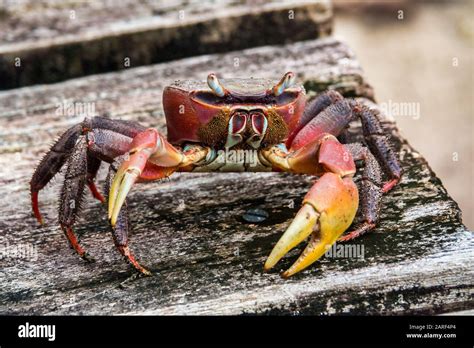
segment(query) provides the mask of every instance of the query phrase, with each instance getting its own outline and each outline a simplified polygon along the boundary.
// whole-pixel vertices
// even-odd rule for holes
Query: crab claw
[[[116,174],[110,188],[108,200],[108,216],[112,226],[115,226],[121,208],[127,196],[133,185],[137,180],[145,167],[147,162],[150,157],[156,150],[159,144],[159,135],[157,131],[153,129],[147,129],[147,130],[137,135],[132,141],[129,159],[123,162]]]
[[[120,210],[126,198],[134,183],[139,179],[146,167],[148,160],[153,164],[160,167],[171,168],[177,167],[184,160],[184,155],[175,148],[160,135],[157,130],[151,128],[142,132],[135,136],[130,146],[129,159],[123,162],[117,171],[109,191],[108,204],[108,217],[111,223],[112,227],[115,227]],[[163,170],[158,172],[160,178],[171,170],[169,170]]]
[[[108,210],[109,216],[108,216],[112,226],[115,227],[120,210],[129,192],[134,184],[141,173],[140,167],[131,166],[129,161],[125,161],[122,165],[117,172],[113,182],[110,189],[109,195]]]
[[[289,251],[310,236],[310,240],[307,246],[300,256],[289,269],[281,275],[286,278],[304,269],[319,259],[336,241],[351,224],[355,216],[358,205],[358,190],[350,177],[342,178],[338,175],[333,173],[325,173],[313,186],[304,199],[303,205],[290,225],[273,249],[265,264],[264,269],[269,270]]]

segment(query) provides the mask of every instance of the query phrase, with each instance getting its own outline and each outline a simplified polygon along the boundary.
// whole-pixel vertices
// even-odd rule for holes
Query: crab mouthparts
[[[268,125],[268,121],[263,111],[261,110],[236,110],[230,118],[228,128],[228,134],[225,146],[225,148],[230,148],[244,141],[254,149],[258,149],[265,135]]]

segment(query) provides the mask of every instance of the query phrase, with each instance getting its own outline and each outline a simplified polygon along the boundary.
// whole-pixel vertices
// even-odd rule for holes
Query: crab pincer
[[[114,178],[109,192],[108,211],[108,217],[113,228],[116,225],[118,216],[128,194],[134,184],[141,176],[149,161],[153,164],[163,167],[177,167],[183,160],[183,154],[177,150],[171,145],[159,134],[157,130],[150,128],[136,136],[130,145],[129,158],[122,163],[117,172]]]
[[[292,249],[309,237],[309,243],[298,259],[282,276],[286,278],[304,269],[322,257],[327,250],[332,246],[351,224],[356,214],[359,203],[358,189],[352,178],[356,171],[355,165],[352,157],[338,141],[334,136],[324,134],[316,140],[308,143],[296,150],[286,157],[286,166],[292,169],[320,176],[305,197],[303,201],[303,205],[290,225],[273,249],[264,266],[264,270],[269,270],[285,255]]]
[[[358,191],[351,178],[343,178],[333,173],[326,173],[316,182],[304,198],[303,205],[290,225],[273,249],[265,264],[264,269],[269,270],[289,251],[309,237],[310,241],[300,256],[289,269],[281,275],[286,278],[304,269],[319,259],[337,240],[351,224],[355,216],[358,205]]]

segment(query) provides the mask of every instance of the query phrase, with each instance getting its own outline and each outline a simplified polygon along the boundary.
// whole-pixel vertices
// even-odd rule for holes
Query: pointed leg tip
[[[31,196],[31,200],[33,212],[33,214],[38,222],[40,226],[44,225],[44,221],[39,209],[38,200],[38,191],[32,191]]]
[[[34,209],[33,214],[39,225],[42,226],[46,223],[45,222],[42,215],[41,214],[38,209]]]
[[[70,247],[84,260],[90,262],[96,261],[94,259],[94,258],[89,255],[79,243],[75,234],[72,228],[72,227],[65,226],[61,225],[61,228],[65,234],[69,242]]]
[[[393,179],[387,182],[383,185],[382,192],[385,193],[389,192],[392,189],[397,185],[400,179],[396,178],[398,179]]]
[[[112,215],[108,217],[109,221],[109,222],[113,229],[114,228],[115,228],[117,220],[117,217],[113,215]]]
[[[336,241],[339,242],[346,242],[350,240],[352,238],[348,235],[345,235],[341,237]]]
[[[272,268],[292,249],[311,235],[318,220],[319,216],[314,207],[309,204],[304,204],[298,212],[288,228],[280,238],[267,259],[264,266],[264,270],[268,270]]]
[[[88,180],[88,186],[91,192],[93,197],[98,200],[102,203],[105,203],[105,199],[101,193],[100,193],[95,184],[92,180]]]
[[[267,259],[263,267],[263,271],[266,272],[270,271],[278,262],[281,258],[282,257],[274,257],[276,256],[272,253]]]
[[[153,272],[150,271],[137,263],[133,263],[132,261],[132,265],[134,266],[136,272],[135,274],[139,277],[150,277],[154,275]]]
[[[292,273],[288,270],[284,272],[283,272],[280,274],[283,279],[287,279],[293,275],[293,273]]]
[[[96,259],[88,253],[86,252],[85,252],[81,255],[80,255],[83,260],[89,263],[93,263],[96,262]]]
[[[129,255],[131,256],[127,256],[128,260],[134,267],[138,273],[140,275],[148,277],[153,275],[153,273],[139,264],[134,258],[133,255]]]
[[[142,273],[143,275],[148,277],[153,275],[154,274],[150,271],[144,268],[143,267],[140,271],[141,275]]]
[[[143,275],[146,276],[152,276],[152,272],[149,271],[138,263],[127,245],[118,245],[117,247],[119,251],[126,259],[135,269],[138,273]]]

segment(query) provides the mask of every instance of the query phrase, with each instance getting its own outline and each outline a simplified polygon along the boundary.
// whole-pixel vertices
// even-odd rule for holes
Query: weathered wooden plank
[[[373,93],[362,77],[362,72],[351,51],[333,38],[274,47],[265,47],[188,59],[109,74],[78,79],[50,86],[41,86],[0,93],[0,212],[1,245],[33,247],[38,253],[36,260],[7,256],[0,260],[0,313],[19,314],[218,314],[269,313],[276,314],[439,313],[473,308],[474,244],[472,233],[462,225],[459,209],[421,155],[402,138],[392,120],[385,119],[384,123],[400,155],[405,174],[400,185],[384,198],[381,221],[375,232],[352,243],[364,246],[364,259],[328,258],[289,280],[280,279],[277,271],[266,274],[262,273],[262,266],[271,249],[294,215],[312,181],[311,177],[269,173],[178,174],[163,182],[137,186],[130,197],[130,207],[134,228],[131,245],[140,260],[156,274],[152,278],[133,279],[132,272],[115,251],[107,226],[105,209],[91,199],[87,200],[82,220],[77,229],[82,242],[97,261],[87,265],[72,253],[55,222],[58,193],[61,179],[41,193],[41,208],[48,222],[45,227],[37,227],[29,206],[28,182],[38,157],[46,150],[51,138],[82,118],[57,113],[64,100],[94,104],[97,113],[109,112],[110,116],[137,120],[165,131],[160,92],[173,79],[204,78],[210,70],[225,76],[246,76],[279,77],[283,71],[294,70],[310,89],[324,88],[330,85],[369,104]],[[248,208],[260,207],[269,212],[269,220],[257,225],[243,223],[241,216]],[[300,250],[283,260],[277,269],[286,269]],[[351,128],[354,138],[360,138],[360,127],[356,122]],[[239,67],[234,66],[234,57],[239,57]]]
[[[264,45],[285,43],[322,37],[330,33],[332,26],[332,13],[329,0],[312,0],[256,2],[252,1],[226,1],[217,5],[212,1],[147,1],[138,3],[132,0],[99,2],[95,1],[53,0],[46,3],[28,0],[7,3],[0,15],[0,89],[43,83],[50,83],[85,75],[125,69],[189,56],[226,51]]]

